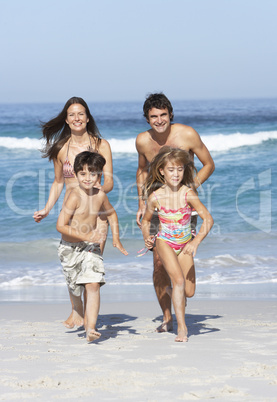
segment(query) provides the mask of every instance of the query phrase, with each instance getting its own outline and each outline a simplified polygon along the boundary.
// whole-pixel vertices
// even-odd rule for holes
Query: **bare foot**
[[[73,310],[70,315],[67,319],[67,320],[64,321],[63,324],[65,327],[70,329],[74,328],[75,324],[74,326],[73,319]]]
[[[101,334],[95,330],[88,330],[87,333],[87,338],[86,338],[88,342],[92,342],[100,338],[101,336]]]
[[[78,313],[77,311],[73,310],[67,320],[63,322],[63,324],[66,328],[71,329],[73,329],[76,325],[76,327],[80,327],[84,325],[84,320],[83,316]]]
[[[180,330],[180,332],[179,330],[176,339],[175,337],[175,342],[188,342],[187,331],[188,330]]]
[[[161,325],[157,328],[156,327],[156,332],[160,333],[164,332],[168,332],[173,330],[173,324],[172,320],[170,320],[167,322],[163,321]]]

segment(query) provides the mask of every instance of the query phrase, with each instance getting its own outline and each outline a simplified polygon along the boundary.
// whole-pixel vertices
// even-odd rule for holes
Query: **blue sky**
[[[113,101],[132,100],[143,101],[147,93],[161,90],[172,100],[277,97],[277,53],[276,49],[277,27],[277,0],[76,0],[0,0],[0,38],[1,43],[0,84],[0,102],[63,102],[73,95],[80,96],[89,101]]]

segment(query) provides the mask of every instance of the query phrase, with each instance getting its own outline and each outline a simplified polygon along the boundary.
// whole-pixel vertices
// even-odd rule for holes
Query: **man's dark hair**
[[[85,151],[78,154],[75,159],[74,166],[74,171],[77,176],[78,172],[83,170],[84,166],[87,165],[90,172],[96,172],[97,174],[101,174],[103,170],[103,168],[106,162],[105,158],[101,155],[99,153],[87,151]]]
[[[146,99],[143,106],[144,117],[145,117],[148,122],[149,118],[149,112],[152,108],[163,109],[167,109],[169,113],[170,117],[170,121],[172,121],[174,117],[173,110],[171,103],[167,97],[162,93],[156,93],[154,94],[149,94]]]

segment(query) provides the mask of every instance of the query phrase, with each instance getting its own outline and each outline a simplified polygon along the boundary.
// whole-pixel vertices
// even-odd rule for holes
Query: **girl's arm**
[[[41,220],[48,216],[49,213],[59,198],[61,193],[63,189],[64,184],[63,167],[61,161],[55,158],[54,163],[54,167],[55,177],[51,187],[48,200],[45,206],[42,210],[36,211],[33,216],[34,220],[39,223]]]
[[[57,231],[69,238],[69,241],[74,242],[85,241],[95,243],[99,243],[103,240],[103,236],[96,230],[90,231],[84,231],[84,225],[79,225],[83,228],[82,232],[79,227],[71,224],[71,220],[73,217],[76,210],[79,206],[80,202],[79,196],[73,191],[69,195],[61,211],[57,221],[56,227]]]
[[[151,221],[154,211],[157,206],[157,202],[155,199],[153,194],[151,194],[148,199],[147,202],[146,207],[146,211],[144,215],[141,223],[141,227],[143,236],[145,243],[145,247],[149,249],[152,249],[154,245],[154,237],[156,236],[150,236],[150,231]]]
[[[104,181],[103,185],[101,186],[101,190],[105,192],[106,193],[110,192],[113,188],[113,172],[112,155],[110,146],[107,140],[101,139],[101,142],[99,148],[99,153],[105,158],[106,162],[103,169]]]
[[[119,251],[125,255],[128,255],[128,253],[123,246],[120,240],[119,233],[119,226],[117,213],[109,201],[107,195],[104,195],[104,200],[103,205],[106,212],[108,221],[110,225],[113,239],[113,246],[119,249]]]
[[[189,205],[195,209],[200,217],[203,221],[199,231],[193,240],[186,244],[183,250],[183,253],[190,254],[194,257],[196,254],[197,249],[199,245],[207,235],[211,229],[213,225],[213,219],[211,215],[207,209],[204,205],[199,199],[196,193],[190,190],[187,194],[187,201]]]

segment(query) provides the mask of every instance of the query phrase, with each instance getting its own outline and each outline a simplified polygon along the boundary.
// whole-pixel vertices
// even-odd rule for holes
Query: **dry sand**
[[[1,363],[0,400],[42,401],[59,400],[74,401],[79,398],[83,401],[115,401],[119,400],[138,401],[170,401],[174,400],[201,401],[217,400],[222,401],[277,401],[277,301],[252,301],[200,300],[195,298],[188,301],[186,319],[189,331],[189,343],[174,343],[176,325],[174,321],[174,333],[159,334],[154,332],[161,320],[160,310],[156,301],[150,302],[102,303],[100,312],[98,329],[103,334],[99,341],[89,344],[85,341],[83,329],[66,330],[61,323],[69,311],[69,304],[48,304],[28,303],[0,304],[1,323],[0,338]]]

